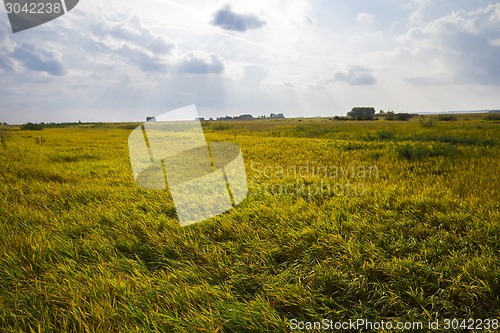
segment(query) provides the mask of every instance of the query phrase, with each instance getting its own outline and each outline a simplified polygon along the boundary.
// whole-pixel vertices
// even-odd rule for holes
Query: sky
[[[49,23],[17,33],[12,33],[5,8],[0,5],[0,122],[19,124],[30,122],[102,122],[144,121],[147,116],[156,116],[194,103],[204,118],[243,114],[264,115],[281,112],[287,117],[306,117],[344,115],[354,106],[367,106],[398,112],[438,112],[468,110],[500,109],[500,2],[481,0],[359,0],[271,0],[239,1],[152,0],[144,1],[118,0],[81,0],[73,10]]]

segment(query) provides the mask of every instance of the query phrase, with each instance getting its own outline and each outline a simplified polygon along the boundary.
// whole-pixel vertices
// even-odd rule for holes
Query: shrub
[[[29,122],[21,126],[21,129],[24,130],[43,130],[44,126],[41,124],[37,124]]]
[[[9,132],[0,130],[0,146],[4,147],[5,149],[7,140],[9,138],[10,134]]]
[[[439,114],[438,116],[438,120],[441,121],[455,121],[457,120],[457,116],[452,114]]]
[[[388,120],[409,121],[408,120],[415,116],[414,114],[404,113],[395,113],[391,111],[385,115],[385,119]]]
[[[226,124],[214,124],[216,125],[212,126],[212,129],[217,131],[221,131],[225,130],[230,129],[230,126]]]
[[[334,120],[343,121],[348,120],[352,120],[352,118],[345,116],[336,116],[333,118]],[[301,121],[300,119],[299,121]]]
[[[500,120],[500,112],[491,112],[493,113],[489,113],[487,117],[484,119],[494,121],[496,120]]]
[[[432,127],[436,124],[434,124],[434,119],[431,117],[420,116],[419,119],[420,125],[423,127]]]
[[[493,146],[497,143],[492,139],[481,139],[476,137],[456,136],[447,135],[427,134],[413,134],[411,137],[412,140],[417,141],[435,141],[443,143],[448,143],[458,145],[478,145]]]
[[[404,158],[408,160],[417,160],[430,157],[435,157],[439,156],[450,157],[455,156],[459,151],[454,147],[449,145],[443,144],[436,144],[431,146],[421,145],[413,145],[408,144],[396,147],[396,152],[400,158]]]
[[[387,130],[382,130],[377,132],[378,137],[383,140],[391,140],[395,138],[395,135],[393,131]]]

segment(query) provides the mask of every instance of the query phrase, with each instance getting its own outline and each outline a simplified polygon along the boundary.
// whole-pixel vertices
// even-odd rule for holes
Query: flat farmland
[[[203,126],[207,141],[235,142],[242,150],[248,181],[248,197],[237,207],[221,215],[182,229],[169,191],[140,189],[134,182],[127,143],[128,136],[138,124],[88,124],[60,125],[37,130],[22,130],[16,126],[0,127],[3,139],[0,148],[0,332],[287,332],[324,319],[340,322],[362,318],[398,322],[428,322],[448,319],[500,319],[500,123],[483,115],[460,115],[456,121],[420,120],[416,117],[408,121],[342,121],[328,118],[233,121],[204,121]]]

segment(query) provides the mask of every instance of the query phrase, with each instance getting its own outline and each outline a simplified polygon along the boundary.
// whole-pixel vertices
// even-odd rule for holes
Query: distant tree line
[[[21,126],[21,130],[42,130],[45,128],[63,128],[65,127],[79,125],[83,123],[80,121],[78,122],[69,122],[57,123],[53,122],[47,123],[44,122],[36,123],[29,122],[22,125]]]
[[[244,120],[265,119],[284,119],[285,117],[283,113],[272,113],[268,116],[263,115],[255,117],[254,116],[250,114],[246,114],[235,116],[233,116],[217,117],[216,120],[226,121],[229,120]],[[205,118],[201,117],[196,119],[198,120],[202,120],[202,121],[206,120]],[[207,119],[211,121],[215,120],[212,118]]]
[[[28,122],[28,123],[23,124],[21,127],[22,130],[43,130],[45,124],[41,123],[40,124]]]
[[[216,120],[252,120],[255,118],[250,114],[242,114],[244,115],[234,116],[235,117],[229,116],[221,117],[217,117]]]

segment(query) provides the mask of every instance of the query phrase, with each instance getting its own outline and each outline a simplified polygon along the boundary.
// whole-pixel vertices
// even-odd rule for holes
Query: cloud
[[[430,21],[410,29],[406,35],[399,40],[410,48],[414,63],[419,63],[423,64],[433,62],[434,66],[427,66],[429,73],[423,73],[425,80],[410,78],[407,81],[420,85],[427,83],[432,84],[450,82],[466,84],[500,85],[500,49],[497,45],[500,38],[500,4],[494,4],[468,11],[462,10]],[[453,80],[442,80],[438,78],[430,79],[437,74],[430,72],[437,70],[441,71],[446,70]],[[431,59],[426,55],[433,54]]]
[[[11,59],[10,59],[6,57],[1,57],[0,60],[0,69],[7,70],[5,71],[10,71],[14,70],[14,64]]]
[[[225,67],[223,60],[219,55],[213,54],[209,55],[201,53],[188,53],[181,62],[178,67],[181,72],[191,74],[204,74],[221,73],[224,71]]]
[[[3,32],[9,30],[3,30],[6,24],[0,24],[0,51],[2,55],[0,58],[0,69],[9,72],[18,72],[27,69],[30,71],[39,72],[43,72],[53,76],[61,76],[66,74],[67,70],[62,61],[62,54],[51,46],[46,48],[36,46],[34,43],[24,42],[20,45],[13,39],[9,33]]]
[[[0,56],[0,69],[3,69],[7,71],[11,71],[14,70],[14,65],[15,67],[14,61],[8,56],[6,55],[9,55],[15,50],[16,46],[17,46],[15,42],[4,33],[0,33],[0,48],[1,52],[4,56]]]
[[[409,83],[416,86],[420,86],[439,85],[447,84],[451,82],[451,79],[447,77],[443,74],[437,74],[439,75],[421,76],[417,76],[405,78],[404,80]]]
[[[244,32],[250,29],[256,29],[261,27],[267,23],[262,20],[257,16],[252,14],[238,14],[232,11],[228,5],[216,12],[213,19],[211,23],[224,29],[233,31]]]
[[[16,47],[14,51],[10,54],[17,60],[22,63],[24,67],[33,71],[44,72],[50,75],[57,76],[65,75],[68,72],[62,62],[62,54],[55,50],[47,50],[41,49],[34,45],[28,44],[23,44],[19,47]]]
[[[324,90],[329,83],[331,83],[331,80],[322,80],[308,85],[308,88],[314,90]]]
[[[169,41],[162,36],[153,34],[142,22],[136,15],[127,20],[123,20],[119,22],[111,23],[101,22],[93,26],[91,30],[94,41],[103,50],[112,52],[119,55],[129,62],[138,66],[145,72],[165,72],[169,67],[167,57],[175,50],[176,46],[173,42]]]
[[[356,19],[358,23],[366,24],[370,24],[374,22],[373,21],[374,18],[372,14],[364,12],[360,12],[357,16]]]
[[[261,82],[267,78],[268,74],[269,74],[267,69],[259,66],[254,65],[250,65],[245,67],[243,76],[241,82],[243,85],[249,88],[257,88],[259,87]]]
[[[23,34],[11,35],[7,20],[0,20],[0,76],[7,84],[0,91],[0,99],[4,112],[0,111],[0,118],[11,123],[34,121],[134,121],[196,102],[205,117],[222,116],[227,114],[284,112],[287,116],[339,114],[355,105],[367,104],[401,111],[496,108],[498,101],[500,42],[499,5],[482,5],[498,1],[404,1],[395,5],[394,1],[345,3],[307,0],[203,3],[194,1],[154,0],[146,6],[136,1],[110,0],[98,4],[82,3],[71,14]],[[69,74],[55,79],[49,75],[62,74],[66,68]],[[409,22],[408,17],[418,8],[419,13]],[[230,7],[222,7],[226,3],[235,4]]]
[[[136,66],[141,70],[148,73],[174,73],[195,74],[199,75],[204,74],[224,73],[225,67],[224,60],[219,55],[206,53],[201,51],[191,52],[187,52],[183,55],[178,54],[176,44],[163,36],[155,34],[136,16],[132,16],[127,19],[112,23],[102,22],[93,26],[91,36],[101,51],[105,53],[111,52],[118,55],[128,63]]]
[[[353,66],[347,71],[338,71],[334,73],[331,79],[332,82],[342,82],[346,83],[350,85],[374,85],[376,82],[376,80],[369,70],[363,67],[359,66]]]
[[[375,78],[367,68],[360,66],[352,66],[346,71],[337,71],[332,74],[329,78],[317,81],[307,86],[311,89],[316,90],[321,90],[325,89],[329,85],[335,83],[345,83],[350,86],[362,86],[375,85],[377,81]]]

